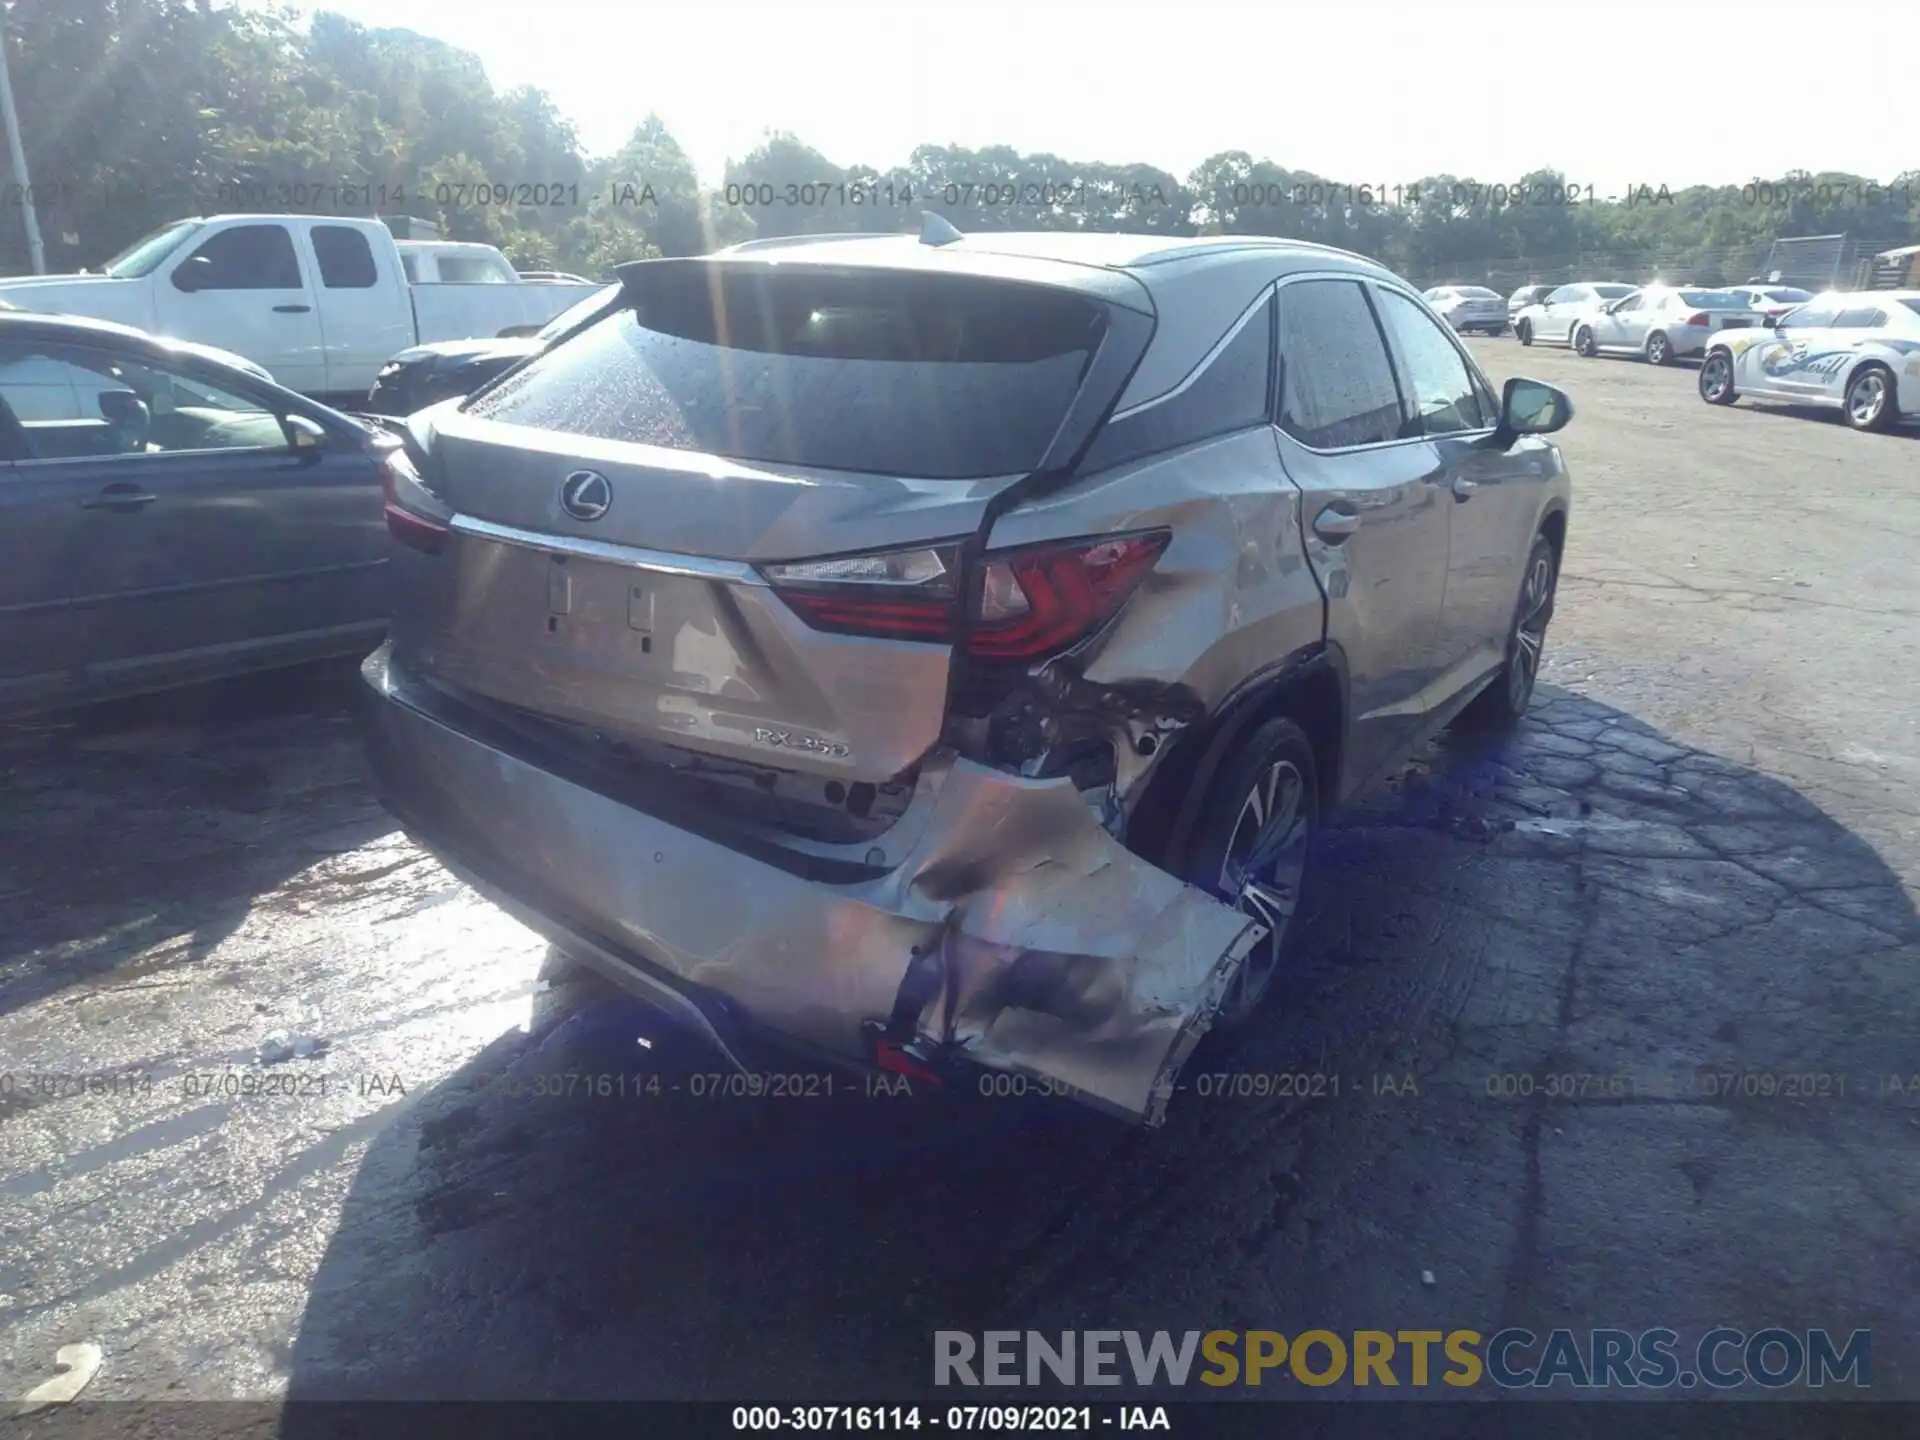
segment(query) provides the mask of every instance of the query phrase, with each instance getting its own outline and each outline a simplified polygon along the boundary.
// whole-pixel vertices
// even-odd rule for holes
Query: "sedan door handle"
[[[1469,500],[1478,488],[1478,483],[1463,476],[1456,476],[1452,482],[1451,489],[1456,500],[1462,502]]]
[[[307,304],[281,304],[273,307],[275,313],[293,314],[310,313],[311,307]]]
[[[137,485],[129,482],[118,482],[105,486],[97,495],[84,498],[78,503],[82,509],[103,509],[125,513],[130,513],[156,501],[157,495],[140,489]]]
[[[1358,513],[1342,511],[1330,506],[1321,511],[1312,524],[1316,534],[1332,543],[1338,544],[1356,532],[1361,526],[1361,517]]]

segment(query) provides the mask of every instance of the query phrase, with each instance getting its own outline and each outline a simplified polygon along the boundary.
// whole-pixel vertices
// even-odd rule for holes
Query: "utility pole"
[[[6,127],[13,180],[20,194],[22,211],[33,271],[37,276],[46,274],[44,248],[31,195],[30,180],[11,86],[7,60],[8,45],[5,26],[5,0],[0,0],[0,111]]]

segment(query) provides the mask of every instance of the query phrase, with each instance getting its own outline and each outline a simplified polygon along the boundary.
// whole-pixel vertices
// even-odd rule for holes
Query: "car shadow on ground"
[[[289,874],[364,848],[396,828],[367,792],[357,730],[354,665],[332,662],[0,724],[0,1016],[67,989],[111,977],[117,982],[201,959],[240,924],[263,892],[284,891]]]
[[[1841,412],[1836,408],[1767,401],[1751,401],[1742,397],[1736,401],[1736,407],[1743,412],[1768,415],[1781,419],[1823,422],[1841,428],[1849,428]],[[1920,439],[1920,416],[1903,416],[1898,424],[1888,431],[1866,432],[1872,435],[1911,440]]]
[[[1911,1057],[1911,987],[1882,958],[1914,942],[1916,917],[1898,879],[1874,850],[1787,785],[1675,742],[1608,706],[1544,688],[1523,731],[1498,743],[1444,742],[1342,819],[1320,845],[1297,965],[1253,1038],[1205,1047],[1188,1073],[1257,1077],[1232,1104],[1187,1084],[1162,1131],[1136,1132],[1052,1100],[889,1094],[840,1078],[833,1093],[740,1099],[709,1056],[640,1007],[576,976],[547,990],[529,1033],[500,1037],[444,1083],[409,1096],[370,1145],[318,1266],[288,1362],[289,1397],[912,1399],[928,1392],[935,1329],[1017,1328],[1049,1315],[1062,1326],[1260,1324],[1277,1317],[1220,1314],[1240,1276],[1306,1266],[1356,1204],[1376,1206],[1371,1232],[1383,1238],[1406,1207],[1490,1214],[1506,1203],[1457,1173],[1468,1133],[1512,1135],[1517,1158],[1538,1118],[1488,1121],[1477,1077],[1387,1145],[1362,1126],[1311,1131],[1332,1099],[1307,1086],[1275,1088],[1282,1073],[1410,1073],[1430,1085],[1528,1066],[1884,1072]],[[1362,1239],[1311,1306],[1316,1318],[1385,1269],[1418,1276],[1390,1239]],[[1512,1255],[1501,1249],[1481,1267],[1501,1308],[1547,1304],[1519,1219]],[[1740,1192],[1714,1224],[1734,1256],[1779,1244]],[[1339,1164],[1374,1176],[1341,1199],[1323,1175]]]

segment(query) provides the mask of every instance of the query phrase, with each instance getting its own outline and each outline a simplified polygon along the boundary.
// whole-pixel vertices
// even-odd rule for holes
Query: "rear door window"
[[[469,404],[469,414],[507,424],[777,464],[936,479],[968,479],[1028,472],[1040,464],[1074,397],[1105,329],[1103,305],[1077,293],[949,275],[661,261],[629,284],[629,306],[541,356]]]
[[[332,288],[371,288],[376,284],[377,272],[369,241],[361,231],[343,226],[315,225],[310,233],[323,287]]]
[[[1314,449],[1336,449],[1400,439],[1405,421],[1386,345],[1359,283],[1351,280],[1310,280],[1283,285],[1279,291],[1280,429]]]

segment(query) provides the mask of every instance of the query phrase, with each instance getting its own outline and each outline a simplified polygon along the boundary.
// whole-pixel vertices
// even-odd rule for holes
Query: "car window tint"
[[[1547,295],[1543,303],[1551,305],[1570,302],[1582,298],[1586,292],[1582,286],[1562,286]]]
[[[301,289],[301,272],[289,232],[281,224],[238,225],[216,233],[199,246],[184,264],[191,265],[203,257],[209,264],[201,268],[201,290],[253,289]]]
[[[1403,424],[1400,398],[1382,335],[1358,281],[1316,280],[1287,284],[1279,290],[1280,427],[1303,443],[1323,450],[1399,439]]]
[[[371,247],[365,235],[358,230],[343,226],[315,225],[310,232],[322,283],[326,288],[371,288],[376,284],[377,274]]]
[[[1876,328],[1886,323],[1886,317],[1877,307],[1851,307],[1841,312],[1833,322],[1834,328]]]
[[[1273,305],[1270,297],[1213,356],[1204,369],[1179,391],[1132,414],[1114,418],[1101,431],[1082,462],[1083,470],[1100,469],[1152,454],[1160,454],[1266,422],[1270,397],[1270,372],[1273,343]]]
[[[1780,320],[1780,328],[1826,328],[1832,325],[1838,314],[1838,306],[1832,303],[1814,301],[1789,312]]]
[[[1415,304],[1396,291],[1375,287],[1373,292],[1401,365],[1401,388],[1409,393],[1424,434],[1456,433],[1481,429],[1484,422],[1467,363],[1446,332]]]
[[[1105,307],[1076,293],[947,274],[830,271],[807,266],[728,269],[663,261],[628,282],[628,305],[542,354],[470,403],[467,413],[508,424],[758,461],[931,479],[970,479],[1028,471],[1041,463],[1105,331]]]
[[[31,347],[11,347],[0,359],[0,398],[18,425],[23,459],[69,459],[231,449],[286,449],[289,443],[277,416],[258,401],[179,370],[89,347],[37,344]]]

